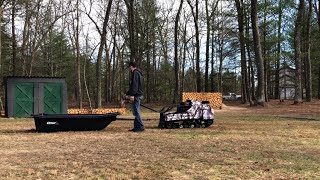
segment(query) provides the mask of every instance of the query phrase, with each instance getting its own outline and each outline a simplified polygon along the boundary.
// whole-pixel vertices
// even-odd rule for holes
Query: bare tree
[[[96,75],[97,85],[95,107],[97,108],[101,108],[102,104],[102,93],[101,86],[102,88],[101,80],[102,82],[101,66],[102,58],[104,47],[106,43],[107,35],[107,30],[108,22],[111,10],[112,2],[114,0],[109,0],[108,2],[107,9],[105,12],[102,29],[101,31],[97,23],[91,16],[89,13],[86,13],[89,19],[93,22],[96,27],[97,30],[100,35],[100,43],[99,47],[97,60],[96,67]]]
[[[312,1],[310,0],[308,0],[308,11],[306,25],[306,42],[305,62],[305,72],[306,90],[306,100],[307,102],[311,102],[312,100],[312,81],[311,64],[310,54],[311,48],[311,40],[310,42],[311,36],[311,18],[313,11],[312,5]]]
[[[4,6],[6,6],[5,1],[7,4],[7,1],[5,0],[1,0],[0,3],[0,47],[2,47],[2,26],[3,10]],[[3,64],[2,57],[2,48],[0,48],[0,75],[2,78],[3,74],[3,66],[2,62]],[[4,110],[4,107],[3,102],[1,96],[0,98],[0,102],[1,110]]]
[[[128,22],[129,40],[129,45],[131,53],[130,54],[130,61],[135,61],[136,56],[136,52],[135,35],[135,28],[134,24],[135,20],[134,13],[134,0],[124,0],[125,3],[127,8],[128,16]]]
[[[184,79],[185,73],[186,56],[186,55],[188,43],[187,38],[187,20],[186,13],[184,13],[184,26],[182,34],[183,34],[183,39],[182,37],[183,45],[183,52],[182,59],[181,70],[180,87],[180,97],[182,100],[182,94],[184,91],[184,85],[185,77]]]
[[[0,3],[0,47],[2,47],[2,24],[3,12],[3,8],[5,0],[1,0]],[[2,48],[0,48],[0,74],[2,77],[2,67],[3,69],[2,60]],[[1,101],[1,97],[0,99]],[[2,101],[1,102],[2,104]]]
[[[263,60],[261,47],[259,30],[258,25],[257,6],[257,0],[251,0],[251,17],[253,34],[254,46],[255,56],[255,60],[257,68],[258,85],[257,90],[256,100],[256,104],[264,106],[265,104],[265,97],[264,84],[265,86],[264,79],[264,65]]]
[[[85,39],[86,43],[86,47],[85,45],[86,50],[85,55],[86,53],[86,62],[83,63],[83,77],[84,85],[86,93],[88,99],[89,105],[90,110],[94,109],[92,107],[91,97],[90,96],[88,84],[86,79],[87,79],[86,71],[87,67],[89,70],[90,61],[91,63],[93,54],[95,51],[97,47],[96,45],[92,51],[90,55],[89,50],[89,38],[88,36],[89,32],[87,32]]]
[[[164,11],[162,15],[164,17],[160,23],[157,27],[157,29],[159,33],[159,40],[161,45],[160,50],[161,48],[161,56],[159,56],[158,61],[158,68],[156,65],[154,71],[158,71],[157,70],[161,63],[162,64],[163,64],[164,69],[168,68],[166,67],[169,63],[169,48],[168,44],[169,38],[169,17],[170,11],[168,10],[169,11]],[[161,78],[155,78],[156,80],[155,84],[157,84],[161,82],[162,81],[167,81],[162,83],[170,83],[170,78],[163,78],[164,77],[160,74],[156,72],[154,76],[156,77],[158,76],[163,77]],[[159,99],[160,98],[159,93],[158,91],[155,95],[155,97]],[[160,62],[161,60],[162,58],[162,63]]]
[[[48,20],[48,16],[50,17],[52,12],[49,11],[51,5],[55,6],[54,2],[51,0],[47,3],[49,3],[47,6],[48,9],[44,10],[45,9],[41,9],[43,5],[43,0],[38,0],[35,5],[34,9],[34,13],[31,14],[36,14],[33,21],[35,22],[32,28],[34,32],[30,38],[31,40],[32,41],[28,42],[29,46],[29,51],[30,57],[28,74],[27,75],[31,76],[33,72],[33,69],[34,63],[36,59],[36,55],[39,49],[42,44],[48,37],[49,32],[53,29],[58,20],[60,19],[71,12],[75,11],[72,9],[66,12],[60,14],[55,12],[54,17],[53,17]],[[44,24],[40,23],[45,23],[46,25],[45,29],[40,27]],[[45,11],[45,15],[41,15],[41,11]],[[58,9],[60,8],[55,8]]]
[[[248,100],[251,106],[253,103],[250,96],[250,91],[248,78],[247,71],[246,54],[245,46],[244,27],[244,18],[243,1],[237,0],[235,0],[238,14],[238,20],[239,34],[240,40],[241,58],[241,75],[242,93],[242,102],[247,104]]]
[[[295,58],[295,67],[296,65],[295,74],[295,94],[294,103],[297,104],[302,102],[302,94],[301,75],[301,35],[302,21],[304,9],[304,0],[300,0],[298,9],[297,18],[295,23],[294,38]]]
[[[281,39],[282,21],[283,12],[282,7],[282,0],[279,0],[278,9],[278,20],[277,37],[277,47],[275,67],[275,99],[278,99],[280,95],[279,90],[279,71],[280,67],[281,51]]]
[[[263,14],[263,22],[261,26],[262,35],[261,40],[262,38],[262,54],[264,66],[264,77],[265,77],[264,81],[265,85],[264,86],[265,98],[265,102],[269,102],[269,95],[268,88],[270,83],[270,63],[268,59],[267,58],[267,27],[268,29],[267,20],[267,10],[268,6],[266,4],[267,4],[267,0],[263,0],[265,1],[263,3],[265,4],[262,8]]]
[[[16,7],[16,1],[14,0],[11,1],[12,5],[12,9],[11,13],[12,29],[11,28],[12,32],[12,75],[16,75],[16,70],[17,54],[17,48],[16,35],[16,31],[15,33],[16,29],[15,30],[16,26],[15,23]]]
[[[253,62],[253,58],[252,60],[250,41],[251,41],[250,34],[250,16],[248,12],[246,10],[245,13],[245,19],[244,17],[245,23],[245,31],[246,39],[245,43],[246,45],[246,49],[248,60],[248,75],[250,87],[250,95],[253,102],[256,98],[255,97],[255,74]]]
[[[316,1],[318,0],[315,0],[313,6],[315,9],[315,11],[317,16],[317,20],[319,31],[320,33],[320,0]],[[320,98],[320,65],[319,63],[318,70],[318,96],[317,94],[319,100]]]
[[[22,75],[26,75],[27,56],[27,45],[30,37],[30,33],[31,17],[32,17],[30,12],[31,10],[32,12],[30,3],[29,1],[25,1],[24,3],[25,9],[25,16],[23,32],[22,40],[21,51],[21,56],[23,61],[22,68]]]
[[[81,110],[82,108],[82,95],[81,78],[81,68],[80,53],[79,36],[79,29],[80,19],[79,10],[80,12],[79,5],[79,0],[77,0],[76,3],[76,28],[74,34],[75,32],[76,57],[76,63],[77,85],[77,98],[76,98],[78,102],[78,106]]]
[[[182,8],[182,7],[184,0],[181,0],[180,3],[179,7],[175,20],[174,38],[174,61],[175,79],[175,88],[174,92],[173,103],[176,103],[177,99],[179,101],[180,96],[179,95],[179,69],[178,52],[178,31],[180,16]]]
[[[219,0],[213,2],[211,13],[209,15],[209,7],[208,0],[205,0],[206,21],[207,32],[206,37],[206,51],[205,76],[205,92],[208,92],[209,90],[209,57],[210,51],[209,53],[210,47],[210,43],[211,27],[212,27],[214,22],[213,21],[212,19],[213,17],[219,2]],[[213,45],[212,47],[212,51],[214,49]],[[211,72],[211,73],[213,77],[213,72]],[[213,27],[212,30],[213,31],[214,31]],[[213,52],[212,55],[213,57]],[[212,26],[211,24],[212,22]],[[211,79],[213,79],[212,77]]]
[[[190,0],[187,0],[187,1],[189,5],[190,6],[194,21],[195,27],[196,46],[196,70],[197,88],[197,92],[201,92],[202,87],[201,86],[201,80],[200,63],[200,45],[199,28],[199,4],[198,0],[195,0],[195,8],[192,4]]]
[[[220,22],[216,22],[218,23],[218,29],[217,42],[218,46],[217,53],[217,62],[219,59],[219,69],[218,82],[218,86],[219,92],[223,93],[223,68],[224,54],[223,56],[225,49],[225,35],[226,37],[225,28],[225,17],[222,12],[222,3],[220,9],[219,14],[221,15],[221,19]]]
[[[214,92],[216,88],[214,82],[214,69],[215,53],[215,25],[216,11],[218,4],[219,1],[217,1],[217,4],[213,7],[211,8],[213,9],[211,20],[212,21],[211,24],[211,79],[210,77],[211,85],[211,91]]]

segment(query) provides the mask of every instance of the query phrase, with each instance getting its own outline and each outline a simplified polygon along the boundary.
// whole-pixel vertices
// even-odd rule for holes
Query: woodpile
[[[91,109],[93,110],[87,109],[68,109],[68,114],[103,114],[119,112],[121,114],[125,114],[125,108],[110,108],[104,109],[100,108],[102,109]]]
[[[67,112],[69,114],[91,114],[91,111],[88,109],[68,109]]]
[[[222,107],[222,94],[220,93],[205,93],[187,92],[183,92],[182,97],[182,101],[190,100],[195,101],[209,101],[210,104],[212,108],[217,109],[219,108],[220,110]]]
[[[113,109],[109,108],[111,109],[94,109],[92,110],[92,114],[102,114],[113,113],[117,112],[121,114],[125,114],[125,108],[111,108]]]

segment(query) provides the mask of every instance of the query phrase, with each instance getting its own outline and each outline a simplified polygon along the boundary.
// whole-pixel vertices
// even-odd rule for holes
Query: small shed
[[[44,77],[32,76],[28,77],[24,76],[8,76],[4,78],[5,88],[5,113],[6,117],[29,117],[33,114],[63,114],[67,113],[67,85],[64,77]]]

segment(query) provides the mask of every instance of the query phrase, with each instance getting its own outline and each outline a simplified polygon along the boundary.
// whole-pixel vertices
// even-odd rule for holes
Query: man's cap
[[[130,61],[129,63],[128,61],[127,67],[133,66],[131,67],[136,67],[136,63],[132,61]]]

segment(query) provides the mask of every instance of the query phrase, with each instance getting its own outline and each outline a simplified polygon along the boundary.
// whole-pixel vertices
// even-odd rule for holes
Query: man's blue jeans
[[[141,96],[135,96],[134,100],[131,105],[131,109],[134,116],[135,116],[134,123],[134,129],[137,130],[143,130],[144,128],[144,124],[141,118],[140,113],[140,106],[141,100],[144,98]]]

